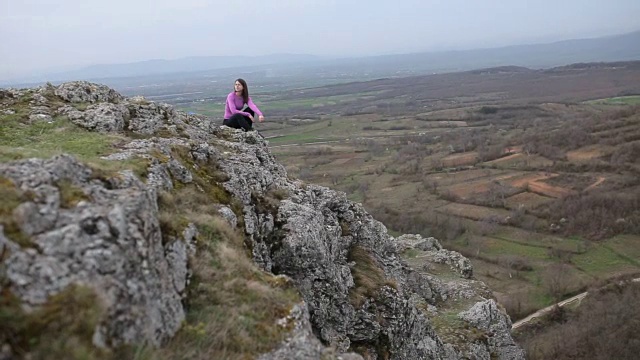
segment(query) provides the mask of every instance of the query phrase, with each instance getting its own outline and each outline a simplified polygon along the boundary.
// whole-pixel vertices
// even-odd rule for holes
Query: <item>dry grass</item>
[[[35,359],[106,359],[110,356],[107,351],[95,348],[92,344],[92,337],[95,328],[102,316],[103,310],[95,295],[91,289],[77,286],[70,286],[60,293],[51,297],[43,306],[30,313],[25,312],[20,305],[20,301],[7,290],[0,292],[0,343],[10,345],[15,355],[22,357],[29,353],[28,358]]]
[[[194,275],[189,288],[186,323],[176,336],[162,349],[144,349],[138,352],[138,359],[253,359],[259,354],[272,350],[290,331],[293,324],[277,325],[276,321],[288,315],[293,305],[301,301],[297,291],[289,284],[257,268],[243,247],[243,237],[235,230],[230,228],[223,219],[215,217],[208,225],[211,232],[205,237],[199,238],[198,255],[191,259],[191,267]]]
[[[10,239],[14,241],[23,247],[28,247],[33,245],[33,244],[27,235],[22,232],[15,220],[13,214],[14,209],[18,207],[22,203],[31,199],[33,195],[28,192],[24,192],[18,189],[12,181],[6,178],[0,177],[0,206],[0,224],[3,228],[4,234]]]
[[[528,209],[534,208],[540,205],[548,203],[554,199],[533,193],[528,192],[524,192],[508,197],[505,201],[505,206],[510,209],[518,209],[521,207]]]
[[[441,159],[443,167],[451,167],[467,165],[471,165],[475,164],[478,160],[478,152],[468,152],[470,153],[453,154],[447,156]]]
[[[90,199],[84,192],[81,188],[75,185],[68,179],[64,179],[57,182],[56,186],[57,185],[60,192],[60,206],[63,208],[71,208],[77,205],[81,201]]]
[[[505,220],[511,213],[503,209],[497,209],[467,204],[451,203],[445,206],[440,207],[437,211],[442,213],[464,218],[475,220],[484,220],[490,218],[495,218],[499,222],[505,222]]]
[[[549,185],[548,184],[536,181],[528,183],[528,191],[545,196],[550,197],[557,198],[561,198],[575,193],[574,191],[562,187]]]
[[[574,162],[587,161],[601,157],[611,152],[613,148],[601,145],[591,145],[582,148],[567,152],[567,160]]]
[[[372,254],[361,246],[356,245],[351,247],[348,256],[348,261],[356,263],[351,269],[352,275],[354,279],[355,287],[350,289],[349,296],[351,302],[356,308],[362,306],[367,298],[375,298],[379,290],[384,286],[389,286],[394,288],[398,287],[393,281],[387,280],[382,270],[375,260]]]

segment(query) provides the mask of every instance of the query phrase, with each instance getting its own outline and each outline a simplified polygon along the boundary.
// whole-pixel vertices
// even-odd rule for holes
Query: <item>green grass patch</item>
[[[333,105],[354,102],[364,97],[368,97],[382,93],[384,91],[370,91],[368,92],[354,93],[343,95],[336,95],[312,97],[298,99],[284,100],[276,100],[266,101],[262,103],[257,103],[261,110],[265,111],[274,110],[284,110],[300,108],[310,109],[313,108],[321,108],[328,105]]]
[[[73,185],[69,179],[63,179],[57,183],[58,188],[60,192],[60,206],[63,208],[71,208],[81,201],[90,199],[89,198],[80,187]]]
[[[529,292],[530,300],[535,307],[535,308],[540,309],[551,305],[555,303],[554,298],[550,295],[542,287],[538,287]]]
[[[29,247],[33,245],[30,238],[22,232],[15,220],[12,212],[22,203],[33,199],[33,194],[29,192],[24,192],[17,188],[13,182],[6,178],[0,177],[0,206],[0,225],[2,225],[4,234],[10,239],[23,247]]]
[[[65,117],[57,117],[50,123],[42,121],[30,124],[17,114],[9,116],[0,116],[0,155],[0,161],[7,161],[24,158],[35,157],[50,157],[57,154],[66,153],[74,155],[82,160],[88,160],[109,154],[112,150],[112,144],[122,138],[116,135],[109,135],[91,132],[72,123]]]
[[[225,105],[224,103],[202,102],[198,102],[196,103],[190,103],[186,105],[181,105],[177,107],[185,111],[189,111],[205,115],[222,119],[224,115]],[[220,125],[222,122],[220,119]]]
[[[355,286],[349,290],[349,298],[351,302],[356,308],[361,306],[367,298],[375,298],[380,288],[386,285],[394,288],[398,287],[391,281],[387,280],[382,270],[375,260],[372,254],[368,250],[356,245],[350,248],[348,255],[348,261],[356,263],[351,269],[352,275],[354,279]]]
[[[608,247],[613,251],[622,256],[627,257],[627,260],[637,265],[640,265],[640,236],[634,235],[619,235],[605,241],[604,244]]]
[[[137,156],[121,161],[116,161],[100,159],[95,159],[87,162],[87,164],[92,170],[92,177],[97,179],[106,180],[112,177],[120,177],[119,172],[126,170],[131,170],[136,176],[142,180],[146,179],[148,175],[148,169],[151,164],[150,159]]]
[[[640,105],[640,95],[635,95],[631,96],[627,96],[598,99],[585,102],[588,104],[595,104],[618,105]]]
[[[420,253],[421,252],[415,249],[407,249],[402,255],[407,258],[416,258]]]
[[[487,238],[486,244],[483,249],[486,254],[493,255],[517,255],[527,257],[527,258],[543,260],[548,259],[548,249],[533,246],[529,246],[509,241],[506,241],[495,238]]]
[[[434,330],[443,341],[459,348],[466,348],[471,343],[482,342],[486,343],[489,335],[484,331],[474,327],[465,321],[458,317],[459,312],[466,310],[470,306],[469,302],[463,302],[458,304],[453,308],[447,309],[435,315],[427,314]]]
[[[312,143],[320,141],[318,138],[318,134],[308,133],[304,133],[302,134],[297,134],[287,135],[270,138],[269,141],[270,145],[282,145],[298,143]]]
[[[531,236],[525,239],[518,236],[517,232],[513,234],[509,233],[509,231],[499,231],[498,233],[488,237],[519,244],[526,246],[537,247],[548,249],[556,249],[562,251],[572,252],[574,253],[583,252],[585,247],[585,242],[580,239],[565,238],[550,236],[541,236],[539,235]]]
[[[6,289],[0,293],[0,343],[9,345],[14,353],[21,358],[27,354],[34,359],[107,359],[109,355],[107,351],[93,347],[92,340],[93,333],[103,314],[103,309],[96,296],[91,289],[79,286],[70,286],[61,292],[53,296],[42,306],[28,313],[21,308],[19,300]]]
[[[589,274],[599,278],[605,278],[620,272],[637,270],[636,266],[606,247],[601,245],[595,245],[583,254],[575,255],[572,259],[573,263]]]

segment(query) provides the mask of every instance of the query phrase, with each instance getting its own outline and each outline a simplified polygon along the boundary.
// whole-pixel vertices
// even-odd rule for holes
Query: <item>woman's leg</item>
[[[224,125],[234,128],[241,129],[245,130],[243,131],[247,131],[251,130],[252,126],[252,122],[249,118],[244,116],[240,114],[234,114],[228,119],[224,119],[223,124]]]
[[[244,118],[246,121],[248,125],[248,127],[244,130],[247,131],[253,130],[252,125],[253,125],[253,121],[248,117],[245,116]],[[253,118],[255,115],[255,114],[253,110],[247,106],[241,111],[249,113]]]

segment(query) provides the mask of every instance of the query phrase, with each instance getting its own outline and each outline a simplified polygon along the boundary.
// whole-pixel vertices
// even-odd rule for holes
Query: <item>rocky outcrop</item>
[[[130,117],[128,110],[125,106],[117,104],[107,103],[100,103],[89,106],[85,111],[79,111],[72,108],[65,112],[72,122],[87,129],[102,132],[122,131],[125,126],[125,120]]]
[[[160,345],[175,334],[185,317],[180,297],[186,286],[187,256],[185,244],[192,240],[193,234],[188,235],[184,241],[174,241],[164,245],[156,214],[155,190],[146,186],[130,174],[122,187],[92,179],[92,171],[69,156],[58,156],[48,160],[33,159],[0,165],[0,178],[10,181],[16,190],[30,195],[13,210],[11,216],[17,227],[17,231],[27,236],[28,241],[18,244],[10,238],[16,234],[8,234],[5,227],[0,234],[0,252],[10,254],[4,261],[5,275],[10,284],[9,289],[22,301],[24,306],[32,308],[44,304],[48,299],[71,285],[79,285],[91,288],[105,309],[105,316],[93,335],[95,344],[102,347],[148,341]]]
[[[160,345],[176,332],[185,315],[179,299],[186,293],[188,245],[198,231],[187,225],[179,239],[160,232],[155,194],[194,182],[194,174],[207,170],[218,175],[208,177],[234,198],[236,210],[218,204],[218,211],[230,224],[242,226],[248,251],[263,270],[290,279],[305,301],[280,321],[294,323],[286,340],[277,349],[262,355],[260,359],[318,359],[322,358],[365,359],[522,359],[524,355],[511,338],[509,318],[497,307],[485,285],[473,279],[471,264],[462,255],[442,248],[436,239],[410,235],[395,238],[359,204],[349,201],[344,193],[292,179],[270,153],[267,141],[256,132],[246,132],[215,125],[202,116],[187,115],[164,104],[154,104],[139,98],[125,99],[98,85],[83,82],[62,85],[53,92],[68,104],[53,106],[49,93],[43,105],[67,116],[78,125],[94,131],[136,133],[150,136],[124,144],[103,159],[116,162],[141,156],[149,161],[145,183],[128,172],[110,180],[98,179],[91,170],[68,156],[16,162],[0,165],[0,177],[5,178],[24,196],[10,215],[28,243],[21,245],[3,229],[0,246],[8,249],[9,257],[4,261],[10,290],[27,306],[35,307],[70,284],[83,284],[94,290],[107,310],[95,332],[94,343],[100,346],[147,341]],[[70,186],[81,200],[70,203],[66,194]],[[71,106],[79,101],[96,103],[84,109]]]
[[[523,356],[522,352],[508,334],[511,328],[511,322],[507,315],[499,309],[496,303],[492,298],[475,304],[468,310],[459,314],[459,317],[478,329],[484,331],[488,334],[494,335],[486,338],[489,346],[497,356],[499,358],[517,358]]]
[[[123,96],[114,90],[104,85],[97,84],[84,81],[72,82],[64,83],[54,89],[55,95],[66,101],[73,103],[79,103],[83,102],[94,103],[99,102],[114,103],[118,103],[123,100]]]

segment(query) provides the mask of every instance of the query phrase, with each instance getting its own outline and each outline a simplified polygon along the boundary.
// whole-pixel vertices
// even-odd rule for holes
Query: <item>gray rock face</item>
[[[363,360],[362,356],[352,353],[337,355],[330,349],[325,347],[314,335],[309,320],[309,315],[307,305],[303,303],[295,306],[287,317],[280,320],[278,326],[286,327],[292,323],[294,329],[291,333],[292,335],[283,342],[282,346],[272,352],[260,356],[257,360],[288,360],[292,359],[301,360],[333,359],[350,360]]]
[[[104,85],[97,84],[84,81],[76,81],[61,84],[60,86],[55,89],[55,94],[66,101],[74,103],[88,102],[89,103],[104,102],[117,103],[124,99],[118,92]]]
[[[131,115],[129,122],[128,129],[136,133],[145,134],[154,134],[166,124],[172,125],[177,115],[174,109],[170,105],[164,104],[151,103],[147,104],[134,102],[126,104]]]
[[[70,120],[74,123],[87,129],[102,132],[122,131],[124,129],[125,119],[129,119],[129,114],[128,110],[125,106],[111,103],[100,103],[89,106],[85,111],[79,111],[74,109],[67,114]]]
[[[72,122],[87,129],[102,132],[117,132],[125,130],[140,134],[149,135],[164,131],[166,135],[179,136],[178,123],[184,130],[184,120],[191,121],[198,121],[203,124],[210,122],[206,117],[189,115],[175,111],[171,105],[146,101],[143,97],[134,97],[126,99],[112,89],[102,85],[81,81],[64,83],[57,87],[50,89],[55,95],[66,101],[73,103],[93,103],[83,111],[70,106],[61,107],[58,112],[68,116]],[[192,135],[201,134],[203,131],[195,131]],[[14,94],[7,93],[7,97]]]
[[[158,222],[154,190],[138,182],[124,189],[106,189],[99,181],[91,180],[91,171],[68,156],[59,156],[49,160],[29,160],[0,165],[0,176],[11,180],[17,188],[33,193],[33,200],[19,204],[13,215],[22,232],[29,235],[34,247],[20,248],[4,231],[0,233],[0,245],[9,249],[9,255],[4,264],[11,291],[27,305],[36,306],[45,303],[48,298],[74,284],[92,288],[106,308],[106,313],[94,335],[96,345],[149,342],[159,345],[172,337],[185,319],[179,293],[184,290],[186,278],[186,250],[183,242],[173,242],[166,250],[163,246]],[[84,194],[78,203],[62,203],[66,196],[60,185],[63,180]]]
[[[516,344],[509,334],[511,327],[511,322],[508,316],[498,309],[496,302],[493,299],[482,302],[478,302],[469,310],[458,314],[459,317],[474,326],[489,333],[494,335],[488,338],[488,345],[497,355],[501,359],[519,359],[525,357],[524,351]]]
[[[223,185],[244,204],[245,231],[251,239],[254,258],[264,269],[291,277],[308,305],[313,329],[322,341],[342,352],[355,349],[371,355],[364,358],[419,359],[440,359],[487,358],[511,336],[507,325],[496,333],[488,336],[496,340],[491,345],[471,343],[463,348],[443,342],[430,320],[430,315],[418,309],[419,302],[429,303],[436,313],[442,301],[468,302],[491,294],[483,285],[469,279],[472,275],[472,269],[467,259],[457,253],[446,250],[434,239],[424,239],[418,236],[406,236],[398,241],[388,236],[385,227],[373,218],[359,205],[347,200],[345,194],[314,185],[303,186],[287,178],[285,172],[269,153],[265,141],[250,132],[246,133],[222,127],[215,131],[227,152],[220,153],[206,147],[201,149],[201,156],[214,158],[231,178]],[[398,250],[411,246],[430,255],[429,263],[446,265],[458,273],[459,281],[441,282],[437,276],[420,274],[407,267],[399,256]],[[353,277],[359,266],[358,262],[369,261],[379,267],[384,278],[363,302],[353,302],[353,293],[359,286]],[[257,206],[274,188],[287,190],[290,196],[281,202],[276,209],[265,210],[263,206]],[[371,258],[354,260],[349,257],[356,247],[362,249]],[[500,359],[522,359],[522,352],[499,352]],[[496,321],[503,323],[506,315]]]

